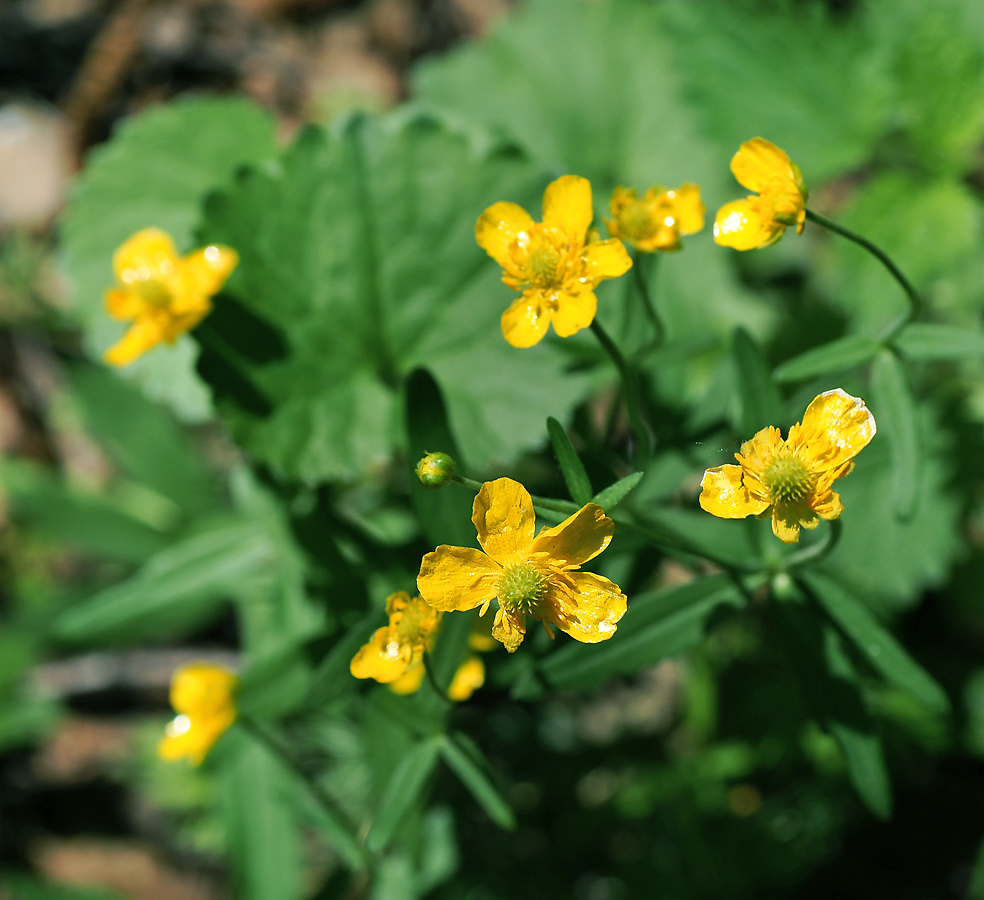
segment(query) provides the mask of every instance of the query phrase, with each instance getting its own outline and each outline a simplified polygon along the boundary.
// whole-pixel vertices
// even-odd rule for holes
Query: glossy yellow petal
[[[362,646],[350,662],[350,671],[353,676],[360,679],[371,678],[381,683],[390,683],[400,678],[406,671],[411,659],[413,650],[411,645],[398,642],[391,633],[389,626],[385,626],[376,630],[369,642]]]
[[[591,186],[587,179],[573,175],[565,175],[548,185],[545,192],[543,202],[543,222],[546,226],[557,229],[566,234],[571,241],[583,243],[588,229],[594,216]]]
[[[158,754],[163,760],[170,761],[186,758],[194,765],[200,765],[210,750],[235,719],[235,709],[228,708],[206,717],[192,717],[180,715],[167,725],[165,736],[158,745]]]
[[[557,310],[553,313],[552,324],[557,335],[564,338],[572,336],[581,330],[590,326],[594,319],[597,309],[597,298],[593,291],[589,290],[574,294],[565,292],[560,295]]]
[[[434,551],[423,556],[417,580],[417,587],[422,598],[435,609],[443,611],[470,610],[494,599],[501,569],[490,557],[476,549],[441,545]]]
[[[735,177],[741,185],[751,190],[762,193],[774,187],[777,182],[787,182],[791,185],[795,184],[795,178],[789,156],[773,143],[760,137],[756,137],[742,145],[731,161],[731,169]]]
[[[512,346],[519,348],[528,348],[538,343],[546,333],[553,315],[546,305],[542,293],[537,289],[529,289],[517,298],[501,317],[501,324],[503,335]]]
[[[521,207],[514,203],[506,202],[498,202],[485,210],[476,222],[475,233],[477,243],[504,269],[511,272],[515,268],[510,249],[514,241],[527,242],[534,223],[532,217]]]
[[[772,524],[774,534],[786,544],[798,542],[801,527],[811,530],[817,527],[819,519],[816,513],[807,507],[796,504],[776,504],[773,510]]]
[[[164,231],[154,228],[147,228],[133,235],[115,251],[113,259],[114,274],[122,286],[167,276],[176,270],[179,260],[171,237]]]
[[[498,563],[504,563],[527,551],[533,541],[535,528],[535,515],[531,496],[522,484],[509,478],[501,478],[483,484],[474,500],[472,520],[476,528],[479,542],[489,556]]]
[[[544,553],[552,564],[562,568],[581,565],[597,556],[608,546],[614,533],[614,523],[597,504],[589,503],[557,526],[542,529],[532,545],[532,553]]]
[[[104,303],[107,313],[112,317],[118,320],[130,320],[138,317],[145,310],[145,303],[136,291],[124,289],[108,289],[104,295]]]
[[[219,245],[211,245],[194,252],[181,260],[179,269],[181,276],[181,290],[176,291],[172,307],[176,313],[187,309],[196,308],[201,302],[201,298],[210,297],[219,291],[239,262],[239,255],[235,250]]]
[[[688,235],[696,233],[703,229],[706,208],[700,197],[700,189],[698,185],[691,183],[685,183],[675,190],[668,192],[673,202],[674,216],[677,230],[683,235]]]
[[[751,197],[726,204],[718,210],[714,226],[714,241],[720,245],[743,251],[765,247],[777,241],[784,231],[786,226],[772,218],[770,207],[758,198]]]
[[[752,495],[743,483],[743,468],[732,464],[706,470],[701,483],[702,491],[699,500],[701,508],[716,516],[724,518],[744,518],[750,515],[757,515],[765,511],[769,505],[768,501],[758,499]]]
[[[582,252],[582,259],[584,263],[584,275],[592,286],[597,285],[600,281],[621,276],[631,268],[632,260],[621,241],[613,238],[605,241],[598,241],[588,244]]]
[[[482,687],[485,681],[485,665],[477,655],[471,655],[457,670],[448,691],[448,697],[457,702],[462,702],[470,698],[474,691]]]
[[[508,652],[513,653],[519,648],[525,636],[526,631],[525,616],[508,614],[500,608],[496,613],[492,631],[493,637],[504,645]]]
[[[395,693],[402,695],[408,695],[417,692],[420,688],[426,673],[423,660],[407,668],[403,675],[396,680],[389,683],[389,689]]]
[[[548,597],[556,615],[550,619],[562,630],[581,643],[596,643],[608,639],[614,635],[617,624],[627,610],[627,599],[618,586],[610,580],[596,574],[584,572],[571,573],[573,589],[563,584],[552,584]]]
[[[120,341],[107,350],[103,356],[104,361],[115,366],[124,366],[129,364],[149,350],[166,339],[161,321],[158,317],[139,319],[128,329]]]
[[[787,444],[817,469],[826,470],[840,466],[852,459],[871,441],[877,430],[874,417],[861,399],[853,396],[838,388],[821,394],[811,402],[804,415],[802,423],[791,427]]]

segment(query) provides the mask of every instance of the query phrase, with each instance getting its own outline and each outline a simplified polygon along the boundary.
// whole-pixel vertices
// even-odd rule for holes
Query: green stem
[[[641,417],[638,384],[635,373],[629,366],[621,352],[601,325],[596,316],[591,325],[591,329],[616,366],[621,376],[624,394],[630,425],[636,444],[633,456],[644,455],[648,456],[651,450],[650,435]]]
[[[433,670],[433,662],[431,654],[425,651],[423,661],[426,677],[431,687],[438,696],[448,704],[453,705],[453,703],[447,695],[447,691],[442,689],[438,682],[435,674]]]
[[[646,349],[646,354],[658,348],[663,342],[665,338],[665,327],[654,303],[649,287],[653,270],[658,264],[658,255],[637,250],[633,254],[633,264],[632,268],[636,289],[643,304],[644,309],[653,327],[654,337]]]
[[[824,539],[811,546],[803,548],[791,554],[782,561],[781,568],[786,571],[801,567],[809,563],[815,563],[827,557],[836,548],[842,533],[842,524],[839,518],[830,521],[830,526]]]
[[[923,305],[921,297],[914,287],[889,256],[872,242],[818,213],[810,209],[805,209],[806,218],[860,245],[879,260],[902,287],[909,301],[909,310],[889,328],[883,340],[888,341],[895,337],[901,329],[921,315]]]

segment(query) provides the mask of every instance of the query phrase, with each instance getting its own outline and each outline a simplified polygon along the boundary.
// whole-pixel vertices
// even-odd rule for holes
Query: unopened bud
[[[435,489],[445,486],[453,477],[455,473],[455,461],[445,453],[436,452],[427,454],[421,458],[416,467],[416,473],[421,483],[426,487]]]

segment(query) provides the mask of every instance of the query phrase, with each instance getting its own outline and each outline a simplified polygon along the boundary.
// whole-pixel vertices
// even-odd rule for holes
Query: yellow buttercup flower
[[[350,672],[357,678],[372,678],[381,683],[388,684],[399,693],[412,693],[419,688],[425,673],[423,666],[424,653],[430,651],[441,624],[442,613],[433,608],[419,597],[412,598],[405,591],[389,595],[386,602],[386,611],[389,617],[389,624],[376,630],[370,641],[362,646],[350,663]]]
[[[543,222],[535,223],[530,215],[516,203],[500,202],[486,209],[476,222],[476,241],[503,269],[503,283],[523,293],[502,316],[502,330],[507,341],[515,347],[531,347],[541,340],[551,323],[559,337],[569,337],[592,324],[598,303],[593,290],[601,281],[623,275],[631,266],[631,259],[620,241],[613,239],[598,241],[589,239],[589,229],[594,216],[590,181],[577,176],[565,175],[548,185],[543,198]]]
[[[833,520],[841,515],[843,508],[839,495],[832,490],[833,481],[851,471],[854,457],[868,444],[876,432],[875,419],[862,400],[837,389],[820,394],[808,406],[802,422],[791,427],[787,440],[782,440],[780,429],[768,426],[744,443],[736,457],[740,465],[725,465],[705,471],[699,503],[704,510],[722,518],[744,518],[750,515],[763,516],[771,514],[774,534],[786,543],[798,542],[800,528],[815,529],[820,519]]]
[[[159,744],[158,753],[163,759],[171,761],[187,757],[193,765],[199,765],[216,742],[235,720],[236,712],[233,695],[237,680],[233,673],[222,667],[204,663],[197,663],[185,666],[176,671],[172,679],[170,694],[171,705],[178,714],[165,728],[166,735]]]
[[[442,545],[423,558],[417,583],[421,596],[436,609],[447,611],[480,608],[483,616],[494,598],[499,602],[491,634],[513,653],[525,637],[527,616],[555,626],[581,642],[594,643],[610,638],[626,609],[626,598],[615,583],[595,574],[577,571],[579,567],[602,552],[611,541],[615,525],[597,504],[588,504],[556,527],[544,528],[535,536],[535,516],[531,496],[522,485],[506,477],[484,484],[475,498],[472,519],[484,552],[470,548]]]
[[[779,147],[758,136],[742,145],[731,161],[731,169],[739,183],[758,194],[725,205],[717,213],[714,228],[714,239],[718,244],[740,250],[748,250],[767,246],[779,240],[787,227],[795,226],[798,234],[803,232],[808,194],[799,168]]]
[[[677,189],[667,189],[657,186],[650,187],[640,200],[634,188],[616,187],[610,201],[611,219],[606,219],[606,226],[613,237],[627,241],[638,250],[646,252],[674,251],[682,248],[680,237],[698,232],[703,228],[705,207],[700,198],[700,189],[696,184],[686,183]]]
[[[122,339],[104,354],[105,361],[116,366],[127,365],[153,347],[163,342],[172,343],[182,334],[195,327],[212,308],[211,297],[218,292],[238,263],[238,253],[227,247],[211,245],[182,257],[178,256],[171,237],[159,229],[149,228],[132,235],[114,254],[113,265],[118,285],[105,293],[106,311],[115,319],[133,322]]]
[[[474,691],[483,686],[485,679],[485,665],[479,656],[472,654],[458,667],[448,691],[448,697],[457,702],[462,702],[470,698]]]

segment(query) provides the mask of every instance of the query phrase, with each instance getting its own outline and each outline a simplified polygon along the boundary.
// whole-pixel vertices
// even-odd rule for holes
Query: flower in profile
[[[171,705],[178,714],[166,727],[165,734],[158,747],[158,754],[168,762],[187,757],[193,765],[199,765],[219,738],[232,724],[236,717],[233,693],[237,680],[233,673],[222,667],[204,663],[196,663],[179,668],[173,676],[170,691]]]
[[[522,485],[507,477],[483,484],[475,499],[472,519],[484,552],[470,548],[442,545],[423,558],[417,582],[421,596],[436,609],[447,611],[480,608],[483,616],[494,598],[499,602],[491,634],[513,653],[525,637],[527,618],[540,619],[548,629],[552,624],[581,642],[594,643],[611,638],[628,602],[616,584],[598,575],[577,570],[603,551],[611,541],[615,525],[597,504],[588,504],[556,527],[544,528],[535,536],[535,518],[531,496]]]
[[[668,189],[658,186],[650,187],[641,199],[634,188],[616,187],[610,201],[611,218],[605,220],[609,233],[614,237],[627,241],[638,250],[645,252],[672,251],[682,249],[681,237],[699,232],[704,227],[704,213],[706,208],[700,199],[700,189],[696,184],[686,183],[677,189]]]
[[[722,518],[739,518],[771,515],[774,534],[786,543],[798,542],[800,528],[815,529],[820,519],[836,520],[844,510],[839,495],[832,490],[833,481],[851,471],[854,457],[868,444],[876,432],[876,421],[862,400],[837,389],[820,394],[809,404],[802,421],[791,428],[787,439],[783,440],[779,428],[768,426],[744,443],[736,455],[739,465],[725,465],[705,471],[699,503],[704,510]]]
[[[718,211],[714,227],[714,238],[718,244],[740,250],[746,250],[764,247],[778,241],[788,226],[795,226],[798,234],[803,232],[808,194],[799,168],[779,147],[758,136],[742,145],[731,161],[731,169],[739,183],[757,194],[727,204]]]
[[[591,325],[596,313],[597,301],[594,289],[601,281],[623,275],[631,266],[631,259],[619,239],[592,240],[588,230],[594,217],[590,181],[577,176],[565,175],[548,185],[543,198],[543,222],[535,223],[530,215],[515,203],[499,202],[486,209],[478,219],[475,232],[477,242],[503,269],[503,283],[523,293],[502,316],[502,330],[507,341],[515,347],[531,347],[541,340],[551,323],[559,336],[568,337]]]
[[[351,661],[350,670],[355,678],[372,678],[381,683],[388,684],[398,693],[413,693],[419,688],[425,673],[423,665],[424,653],[430,651],[441,624],[442,613],[433,608],[419,597],[411,598],[407,592],[396,592],[386,599],[386,609],[390,623],[376,630],[369,642],[362,646]]]
[[[113,264],[117,285],[105,293],[105,307],[111,317],[132,323],[122,339],[104,354],[105,361],[116,366],[127,365],[161,342],[173,343],[182,334],[195,327],[212,308],[211,297],[218,292],[238,263],[238,253],[227,247],[211,245],[182,257],[178,256],[171,237],[159,229],[147,228],[131,236],[114,254]]]

